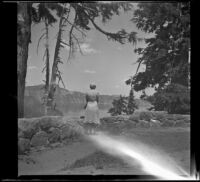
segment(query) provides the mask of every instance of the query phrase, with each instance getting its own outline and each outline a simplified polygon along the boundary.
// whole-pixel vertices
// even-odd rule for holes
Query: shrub
[[[143,111],[139,113],[141,114],[139,116],[140,120],[150,121],[153,117],[153,114],[150,112]]]
[[[190,92],[188,88],[182,85],[178,84],[171,84],[166,87],[166,88],[158,90],[155,94],[148,99],[150,102],[151,100],[151,104],[153,104],[155,108],[155,110],[160,111],[165,110],[170,114],[189,114],[190,112]]]
[[[114,99],[112,103],[113,107],[108,110],[108,114],[109,113],[113,116],[121,115],[122,114],[126,112],[126,98],[120,95],[119,99],[118,100]]]

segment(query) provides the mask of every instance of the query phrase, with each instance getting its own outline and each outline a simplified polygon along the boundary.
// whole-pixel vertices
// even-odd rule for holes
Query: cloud
[[[91,70],[84,70],[84,73],[95,74],[96,72],[97,71]]]
[[[91,44],[85,43],[84,43],[80,45],[81,51],[82,49],[83,54],[94,54],[99,52],[101,51],[96,50],[89,45]]]
[[[28,69],[30,70],[37,69],[37,67],[35,66],[29,66]]]
[[[100,52],[100,51],[95,49],[91,47],[90,43],[92,42],[92,39],[88,39],[87,38],[86,43],[84,43],[80,44],[81,52],[82,50],[83,54],[95,54]],[[70,47],[64,43],[68,42],[64,39],[62,39],[63,43],[61,41],[61,44],[64,48],[65,49],[69,51],[70,49]],[[76,44],[76,48],[79,50],[78,44],[77,46]]]
[[[120,88],[120,85],[115,85],[115,88]]]
[[[115,49],[119,50],[122,50],[122,47],[118,47]]]

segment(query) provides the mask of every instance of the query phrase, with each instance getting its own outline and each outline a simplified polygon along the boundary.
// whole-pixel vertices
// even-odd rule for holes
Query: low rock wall
[[[28,118],[18,119],[18,153],[22,154],[27,151],[30,151],[31,148],[44,147],[49,146],[53,146],[59,143],[63,143],[66,144],[72,141],[82,140],[84,131],[83,123],[83,119],[77,118],[69,118],[61,116],[44,116],[46,117],[34,118]],[[99,125],[98,130],[105,131],[118,134],[125,132],[132,128],[149,128],[172,127],[190,127],[190,118],[187,116],[180,116],[164,115],[166,116],[158,115],[157,117],[153,116],[148,119],[147,114],[142,114],[142,117],[135,114],[131,116],[117,116],[105,117],[100,119],[101,124]]]

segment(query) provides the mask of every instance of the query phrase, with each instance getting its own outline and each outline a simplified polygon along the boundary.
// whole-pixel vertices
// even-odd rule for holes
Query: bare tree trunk
[[[45,44],[46,48],[46,64],[45,62],[46,66],[45,64],[46,71],[46,75],[45,90],[45,96],[44,111],[45,113],[43,114],[47,115],[48,113],[48,101],[49,85],[50,72],[49,57],[49,44],[48,39],[49,41],[48,23],[46,18],[45,22],[46,36],[46,46]]]
[[[52,107],[50,108],[53,109],[55,104],[54,103],[54,97],[56,89],[56,80],[58,72],[58,59],[60,43],[62,33],[62,29],[61,29],[63,18],[61,17],[59,24],[59,30],[56,44],[54,57],[52,69],[51,76],[49,92],[48,97],[48,105]]]
[[[189,68],[188,71],[188,89],[190,89],[190,78],[191,80],[190,75],[190,63],[191,51],[189,47],[188,61]]]
[[[47,38],[46,39],[46,51],[47,49],[46,58],[46,89],[48,92],[49,86],[49,80],[50,76],[49,73],[50,72],[49,68],[50,70],[49,65],[49,56],[50,58],[49,53],[49,44],[48,39],[49,41],[48,25],[47,21],[45,21],[46,31]]]
[[[30,42],[31,34],[31,18],[30,11],[31,3],[18,3],[18,23],[17,42],[17,64],[18,84],[18,117],[20,118],[24,117],[24,101],[25,83],[27,69],[28,51],[28,47]]]

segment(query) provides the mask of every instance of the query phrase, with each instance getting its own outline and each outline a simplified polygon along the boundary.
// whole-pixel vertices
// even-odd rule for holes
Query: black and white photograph
[[[41,2],[16,2],[17,10],[17,103],[18,113],[17,119],[18,135],[17,139],[18,147],[18,177],[39,175],[70,176],[101,176],[132,176],[151,176],[155,179],[162,180],[199,180],[199,175],[195,175],[195,167],[191,162],[190,90],[191,37],[190,28],[190,1],[179,2],[155,1],[119,1]]]

